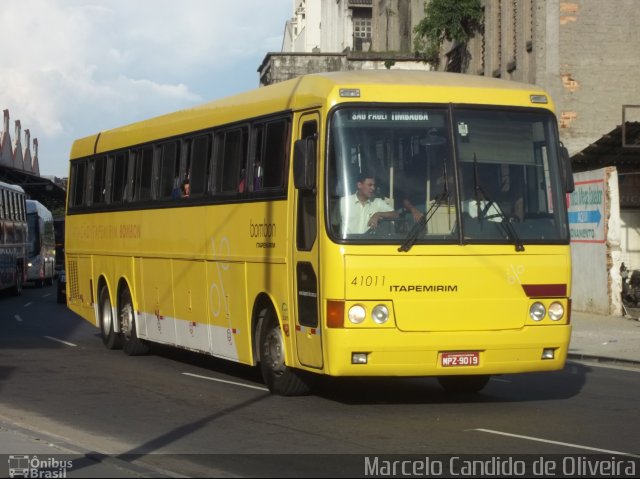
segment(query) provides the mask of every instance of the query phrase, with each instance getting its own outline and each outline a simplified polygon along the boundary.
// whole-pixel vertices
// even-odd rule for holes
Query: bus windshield
[[[513,243],[519,251],[524,243],[567,243],[568,237],[564,196],[557,156],[558,144],[554,117],[550,113],[524,109],[436,108],[350,107],[335,111],[330,122],[328,152],[327,193],[329,231],[334,240],[363,243],[397,243],[407,250],[415,243]]]

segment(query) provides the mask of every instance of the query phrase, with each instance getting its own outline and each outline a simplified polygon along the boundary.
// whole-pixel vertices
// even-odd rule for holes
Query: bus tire
[[[135,314],[129,289],[125,287],[120,296],[118,315],[118,319],[120,322],[120,327],[122,342],[122,348],[126,355],[133,356],[144,355],[149,352],[149,348],[147,344],[137,336]]]
[[[470,375],[468,376],[444,376],[438,377],[438,381],[447,393],[456,394],[469,394],[478,392],[486,386],[490,379],[490,375]]]
[[[22,265],[18,264],[16,268],[15,276],[15,284],[13,288],[12,289],[12,293],[16,296],[18,296],[22,294],[23,286],[23,274]]]
[[[102,340],[107,349],[120,349],[122,346],[121,339],[121,335],[115,331],[113,312],[112,306],[109,295],[108,288],[104,286],[100,289],[99,316],[99,322]]]
[[[286,365],[285,360],[283,334],[272,308],[266,308],[260,312],[259,324],[261,324],[259,345],[260,351],[260,366],[263,379],[268,388],[272,393],[285,396],[296,396],[309,394],[310,390],[308,383],[302,377],[302,373]]]

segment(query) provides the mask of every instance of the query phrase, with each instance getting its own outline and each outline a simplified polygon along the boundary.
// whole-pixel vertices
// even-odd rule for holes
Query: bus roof
[[[48,209],[42,204],[38,201],[34,200],[26,200],[27,214],[32,214],[37,213],[37,215],[46,219],[51,219],[53,218],[52,214],[49,209]]]
[[[0,181],[0,188],[11,190],[22,193],[25,193],[22,187],[18,186],[19,185],[14,185],[6,183]]]
[[[78,158],[169,137],[284,111],[293,111],[316,107],[330,107],[342,102],[437,103],[479,104],[511,106],[534,106],[553,110],[551,99],[540,87],[511,81],[464,74],[401,70],[362,70],[356,71],[310,74],[243,93],[99,133],[74,141],[71,152],[71,158]],[[360,97],[340,98],[340,89],[359,89]],[[546,104],[532,103],[531,95],[542,95],[546,97]]]

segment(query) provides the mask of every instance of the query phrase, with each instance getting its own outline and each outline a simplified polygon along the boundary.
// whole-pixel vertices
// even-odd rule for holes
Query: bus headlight
[[[551,319],[555,321],[560,320],[564,315],[564,308],[562,304],[558,302],[553,302],[549,307],[548,312],[550,319]]]
[[[372,313],[372,317],[374,322],[378,324],[382,324],[386,323],[389,317],[389,311],[387,307],[383,304],[379,304],[373,308]]]
[[[535,321],[541,321],[544,317],[546,313],[546,311],[545,307],[542,303],[538,302],[534,302],[530,307],[529,312],[530,317]]]
[[[348,317],[351,323],[355,324],[359,324],[363,322],[366,316],[365,308],[361,305],[354,305],[349,309],[348,313]]]

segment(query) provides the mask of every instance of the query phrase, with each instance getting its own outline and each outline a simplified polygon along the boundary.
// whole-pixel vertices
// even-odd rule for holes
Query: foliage
[[[425,17],[414,27],[414,47],[417,53],[423,57],[426,61],[437,64],[439,60],[440,48],[445,40],[465,45],[475,33],[482,30],[483,20],[483,12],[480,0],[432,0],[425,3]]]

